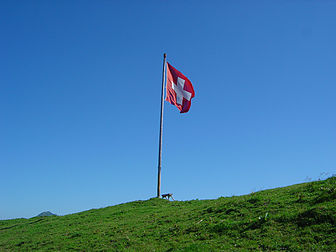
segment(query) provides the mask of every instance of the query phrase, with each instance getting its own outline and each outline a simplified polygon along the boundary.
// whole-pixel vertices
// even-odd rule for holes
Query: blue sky
[[[169,62],[192,81],[196,94],[189,112],[183,115],[172,105],[165,103],[162,172],[162,193],[171,192],[176,200],[207,199],[250,193],[254,191],[299,183],[336,174],[336,120],[335,116],[336,98],[336,3],[331,1],[164,1],[0,1],[0,16],[0,219],[31,217],[47,210],[60,215],[132,201],[148,199],[156,195],[162,56],[166,51]]]

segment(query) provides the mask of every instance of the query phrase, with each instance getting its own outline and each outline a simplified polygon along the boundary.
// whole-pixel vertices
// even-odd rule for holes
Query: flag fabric
[[[183,74],[173,67],[167,62],[167,71],[166,94],[166,101],[177,107],[180,111],[180,113],[185,113],[189,111],[191,104],[191,100],[195,95],[195,93],[191,81],[183,75]]]

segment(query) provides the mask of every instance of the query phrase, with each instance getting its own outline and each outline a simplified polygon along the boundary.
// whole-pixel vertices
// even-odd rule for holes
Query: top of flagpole
[[[166,53],[164,53],[163,57],[164,55],[164,59],[166,59]]]

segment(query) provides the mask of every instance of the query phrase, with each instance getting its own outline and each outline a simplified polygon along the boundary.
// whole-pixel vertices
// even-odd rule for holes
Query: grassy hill
[[[92,210],[64,216],[37,217],[29,219],[19,219],[0,221],[0,251],[25,250],[39,249],[44,251],[51,250],[82,250],[177,251],[260,250],[273,250],[300,251],[305,250],[336,251],[336,176],[325,180],[257,192],[243,196],[205,200],[179,201],[171,202],[160,199],[152,199],[145,201],[137,201],[100,209]]]

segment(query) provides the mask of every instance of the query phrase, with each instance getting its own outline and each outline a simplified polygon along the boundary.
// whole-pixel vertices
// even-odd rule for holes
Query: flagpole
[[[165,78],[166,60],[166,53],[164,53],[162,77],[162,81],[161,98],[161,105],[160,120],[160,124],[159,143],[159,148],[158,167],[158,176],[157,191],[157,195],[158,199],[160,197],[161,189],[161,166],[162,148],[162,140],[163,122],[164,103],[164,86]]]

